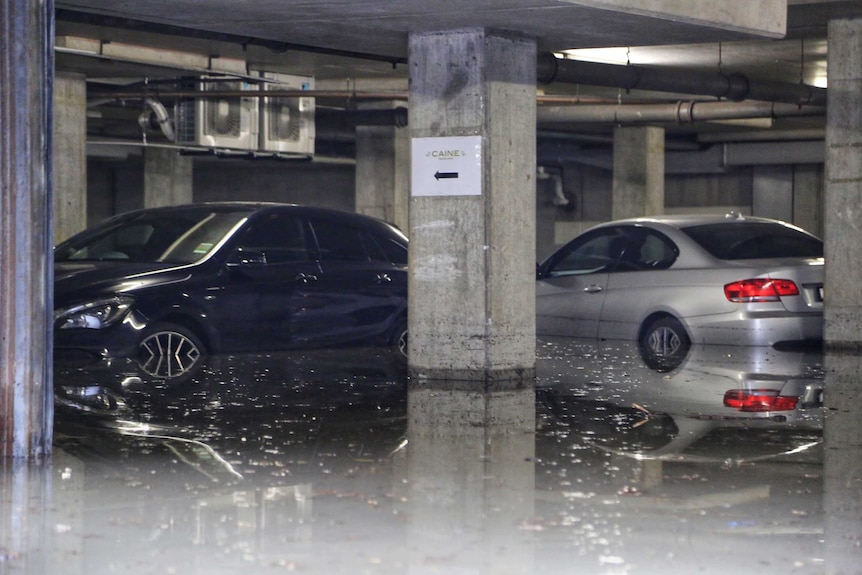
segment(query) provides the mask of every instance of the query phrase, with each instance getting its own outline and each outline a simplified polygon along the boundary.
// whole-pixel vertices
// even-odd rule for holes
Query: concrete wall
[[[291,202],[324,206],[354,211],[355,171],[352,164],[302,164],[262,161],[219,160],[208,158],[197,158],[194,170],[194,201],[211,201],[239,199]],[[552,179],[538,180],[536,191],[537,228],[536,233],[536,260],[541,261],[560,245],[593,224],[611,219],[612,179],[610,171],[577,163],[559,162],[550,169],[562,177],[562,190],[568,204],[559,205]],[[755,180],[754,170],[748,166],[724,173],[701,175],[667,175],[665,179],[666,212],[723,211],[733,209],[749,214],[753,212]],[[88,162],[88,224],[92,225],[115,213],[143,207],[143,164],[139,156],[120,161],[91,158]],[[793,175],[793,222],[818,235],[822,235],[822,204],[823,166],[807,165],[787,166]]]
[[[194,202],[235,200],[266,201],[307,204],[354,211],[354,169],[352,164],[293,163],[269,161],[220,160],[208,158],[196,158],[193,173]],[[93,225],[114,214],[140,208],[144,206],[143,193],[144,168],[141,156],[133,156],[123,160],[89,158],[88,163],[88,225]]]

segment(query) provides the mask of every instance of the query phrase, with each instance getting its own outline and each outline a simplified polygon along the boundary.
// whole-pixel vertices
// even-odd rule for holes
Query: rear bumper
[[[785,312],[736,312],[726,314],[686,318],[686,326],[693,343],[740,345],[773,346],[783,344],[811,342],[821,342],[823,337],[823,313],[790,314]]]

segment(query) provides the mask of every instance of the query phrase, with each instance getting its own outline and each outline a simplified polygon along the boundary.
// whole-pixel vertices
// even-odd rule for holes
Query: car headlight
[[[122,319],[132,305],[133,298],[120,296],[111,298],[102,299],[55,310],[54,319],[55,329],[73,329],[77,328],[92,329],[103,329]]]

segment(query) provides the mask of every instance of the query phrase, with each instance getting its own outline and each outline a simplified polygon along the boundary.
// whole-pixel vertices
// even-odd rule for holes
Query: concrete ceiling
[[[237,2],[233,0],[140,0],[128,1],[106,0],[62,0],[57,3],[58,8],[183,28],[306,46],[320,47],[397,59],[407,57],[407,33],[475,27],[484,27],[517,31],[537,37],[541,48],[551,51],[584,47],[726,41],[751,38],[755,30],[735,29],[718,30],[703,22],[674,20],[619,11],[609,2],[574,2],[567,0],[473,0],[469,2],[450,0],[343,0],[323,2],[312,0],[256,0],[252,2]],[[740,28],[731,22],[727,28]]]
[[[231,0],[57,0],[57,37],[79,37],[240,59],[249,67],[285,73],[311,75],[318,79],[318,87],[361,89],[364,84],[406,89],[408,34],[416,32],[481,26],[515,31],[537,37],[540,51],[616,48],[615,52],[575,51],[576,57],[700,71],[740,72],[753,79],[819,85],[825,80],[827,49],[826,34],[829,18],[862,17],[862,3],[858,0],[788,0],[786,34],[772,30],[759,33],[733,23],[720,28],[687,18],[658,18],[641,10],[619,11],[607,9],[610,0],[581,1],[555,0],[344,0],[257,0],[248,3]],[[69,50],[57,52],[57,69],[85,73],[91,86],[125,86],[170,80],[189,72],[180,68],[83,55]],[[606,101],[674,100],[686,95],[648,93],[556,85],[542,88],[546,94],[576,95]],[[615,4],[662,5],[648,0],[619,0]],[[808,127],[822,125],[805,118],[785,125]]]

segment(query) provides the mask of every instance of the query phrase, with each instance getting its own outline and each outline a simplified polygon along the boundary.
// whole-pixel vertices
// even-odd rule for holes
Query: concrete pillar
[[[828,91],[824,209],[824,232],[826,265],[825,286],[824,338],[827,346],[856,347],[862,345],[862,267],[859,262],[862,251],[862,228],[858,219],[862,211],[862,108],[858,105],[862,97],[862,19],[830,21],[828,31]]]
[[[179,205],[193,202],[193,188],[192,184],[193,160],[189,157],[180,155],[176,150],[152,147],[146,147],[144,151],[144,207],[148,208],[153,207]]]
[[[770,218],[791,222],[793,217],[794,194],[793,185],[793,169],[791,165],[774,165],[770,166],[753,166],[752,215]]]
[[[411,163],[410,240],[410,369],[414,377],[478,380],[532,377],[535,369],[535,101],[536,41],[524,37],[493,33],[480,28],[447,32],[412,34],[409,41]]]
[[[355,199],[357,212],[384,220],[394,224],[406,232],[409,226],[408,215],[410,172],[410,134],[408,129],[391,126],[356,126],[356,170]],[[387,103],[386,106],[394,107],[404,105]],[[366,107],[379,107],[380,103]]]
[[[53,45],[53,3],[27,0],[8,0],[0,4],[0,86],[4,95],[0,100],[0,251],[0,406],[0,457],[36,458],[50,454],[53,434],[53,407],[50,320],[52,313],[51,144],[50,121],[52,105]]]
[[[802,164],[794,167],[793,182],[793,223],[814,234],[823,237],[822,211],[823,197],[823,166],[816,164]]]
[[[0,539],[2,543],[4,568],[21,573],[77,573],[81,571],[69,570],[70,564],[52,561],[55,549],[54,530],[58,523],[51,523],[53,506],[53,472],[51,463],[37,464],[18,458],[7,458],[0,461]],[[76,556],[75,550],[67,550],[66,559]]]
[[[615,127],[614,134],[612,204],[612,219],[619,219],[664,213],[664,190],[665,156],[664,128],[649,127]]]
[[[404,571],[420,573],[428,571],[427,558],[446,555],[448,572],[484,574],[516,573],[522,575],[536,574],[536,545],[531,531],[518,528],[535,519],[535,424],[535,391],[531,388],[476,390],[471,382],[452,383],[432,382],[428,385],[413,386],[408,393],[408,415],[407,484],[409,491],[406,526],[408,547],[418,562]]]
[[[859,391],[859,374],[862,369],[862,358],[857,352],[827,351],[824,358],[824,402],[825,412],[824,432],[823,489],[824,547],[825,563],[822,572],[832,574],[859,573],[860,543],[862,539],[862,438],[862,420],[858,417],[862,406],[862,395]]]
[[[87,182],[86,159],[86,79],[84,75],[71,73],[62,73],[54,78],[53,148],[54,178],[53,184],[54,240],[57,244],[87,227]]]

